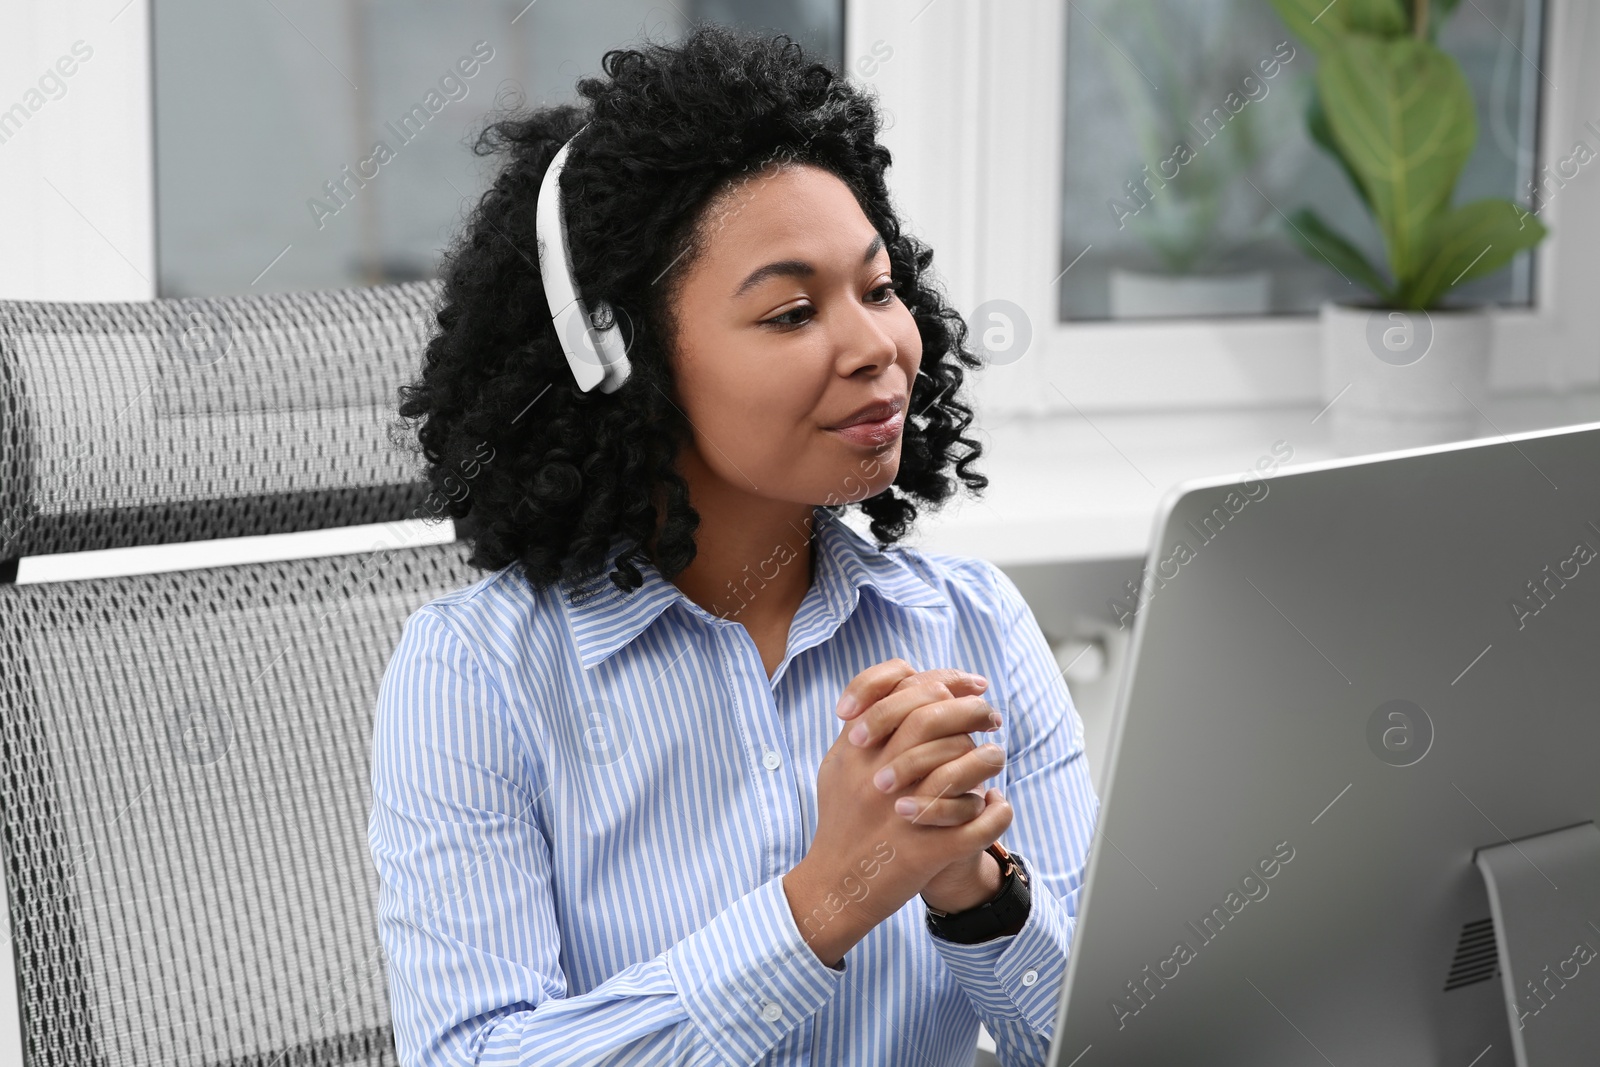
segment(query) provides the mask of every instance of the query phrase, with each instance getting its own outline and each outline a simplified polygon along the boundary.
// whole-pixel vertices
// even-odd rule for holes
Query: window
[[[1277,246],[1267,312],[1216,313],[1215,303],[1180,315],[1110,318],[1109,273],[1118,258],[1087,229],[1110,219],[1105,202],[1129,175],[1115,169],[1133,141],[1113,105],[1117,89],[1106,83],[1073,91],[1116,56],[1089,20],[1116,37],[1122,6],[1161,4],[1156,10],[1201,11],[1224,0],[1012,0],[993,4],[890,3],[849,7],[848,55],[876,57],[869,79],[896,120],[882,134],[895,159],[890,179],[913,230],[936,248],[935,264],[971,328],[982,323],[1030,338],[1024,350],[979,377],[986,417],[1320,404],[1320,332],[1315,307],[1328,294],[1326,278],[1268,227],[1267,249]],[[1442,38],[1475,85],[1481,135],[1457,196],[1499,194],[1530,205],[1529,179],[1537,181],[1536,211],[1551,235],[1504,274],[1482,280],[1502,309],[1493,319],[1491,387],[1497,392],[1568,391],[1600,384],[1600,309],[1586,283],[1600,268],[1600,247],[1590,237],[1600,213],[1600,121],[1591,104],[1600,95],[1600,70],[1587,58],[1600,52],[1600,22],[1588,0],[1460,0]],[[1313,181],[1332,188],[1318,208],[1370,249],[1377,238],[1353,206],[1330,163],[1303,143],[1264,149],[1300,180],[1265,169],[1265,191],[1287,211],[1310,198]],[[1264,0],[1238,0],[1240,10],[1267,13],[1223,39],[1242,56],[1260,60],[1288,35]],[[1291,102],[1300,54],[1278,73],[1269,95],[1244,110]],[[1104,96],[1103,115],[1086,117],[1081,93]],[[1071,172],[1066,158],[1079,133],[1085,131]],[[1091,74],[1072,69],[1086,51]],[[1247,231],[1235,217],[1224,235]],[[1087,200],[1083,218],[1067,201]],[[1113,133],[1096,137],[1096,122]]]
[[[608,48],[680,37],[691,22],[705,20],[788,34],[838,69],[843,47],[843,0],[610,0],[602,5],[578,0],[461,0],[447,4],[418,0],[259,0],[222,4],[206,0],[152,0],[158,296],[198,296],[380,284],[434,276],[440,252],[471,202],[487,187],[495,159],[472,156],[469,138],[496,102],[521,100],[527,106],[575,99],[574,81],[599,71],[600,58]]]
[[[1119,5],[1101,0],[934,1],[748,0],[581,3],[577,0],[468,0],[444,6],[412,0],[247,0],[222,6],[195,0],[132,0],[107,12],[44,4],[26,18],[1,18],[0,47],[21,71],[50,69],[78,38],[94,50],[87,72],[6,139],[0,211],[16,254],[0,264],[0,282],[10,298],[125,299],[353,284],[425,272],[485,178],[464,145],[471,109],[486,110],[501,91],[535,102],[563,92],[606,48],[648,35],[670,38],[696,17],[781,29],[828,54],[853,81],[880,97],[892,192],[910,228],[937,250],[934,264],[954,305],[975,324],[981,308],[1009,307],[1026,351],[976,380],[986,415],[1145,411],[1315,403],[1319,390],[1318,270],[1269,233],[1283,264],[1270,281],[1268,313],[1219,314],[1216,302],[1180,316],[1110,318],[1109,275],[1117,247],[1093,240],[1112,190],[1094,187],[1088,215],[1070,209],[1069,140],[1079,137],[1079,94],[1116,93],[1107,83],[1083,89],[1068,54],[1083,47],[1104,72],[1110,56],[1090,18],[1115,38]],[[1551,235],[1507,271],[1476,284],[1501,287],[1493,328],[1492,390],[1565,392],[1600,384],[1600,305],[1588,290],[1600,267],[1599,221],[1600,87],[1600,19],[1591,0],[1458,0],[1446,23],[1446,40],[1477,88],[1480,135],[1468,180],[1537,205]],[[371,152],[360,132],[400,118],[480,39],[495,49],[462,99],[450,101],[363,187],[316,218],[307,203]],[[1303,143],[1273,147],[1305,170],[1304,188],[1268,169],[1256,182],[1275,202],[1285,188],[1292,208],[1319,181],[1333,185],[1323,209],[1369,250],[1374,237],[1323,159]],[[1292,103],[1297,54],[1246,112]],[[1116,145],[1091,143],[1072,156],[1115,177]],[[1203,9],[1224,0],[1126,0]],[[358,96],[369,109],[366,128],[353,117]]]
[[[1072,0],[1066,22],[1062,267],[1089,248],[1060,285],[1060,318],[1070,320],[1316,311],[1322,301],[1368,298],[1286,239],[1287,217],[1308,206],[1357,245],[1374,264],[1385,262],[1379,233],[1340,167],[1306,135],[1305,117],[1318,59],[1285,26],[1268,0]],[[1438,45],[1458,61],[1473,91],[1478,119],[1478,141],[1456,187],[1456,203],[1494,196],[1527,204],[1536,164],[1537,105],[1541,87],[1542,0],[1474,0],[1456,7],[1439,26]],[[1464,303],[1529,306],[1534,257],[1523,252],[1508,269],[1464,285],[1451,295]]]

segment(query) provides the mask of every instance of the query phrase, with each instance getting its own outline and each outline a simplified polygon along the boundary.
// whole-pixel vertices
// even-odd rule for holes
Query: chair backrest
[[[0,561],[31,555],[324,528],[394,520],[422,505],[427,495],[410,458],[388,439],[399,388],[419,367],[440,283],[427,281],[364,289],[123,303],[0,302]]]
[[[377,880],[367,847],[372,713],[378,682],[405,618],[425,601],[479,577],[457,545],[400,546],[350,555],[41,584],[0,584],[0,832],[11,956],[25,1065],[394,1064],[387,981],[375,920]],[[6,557],[342,526],[427,516],[414,460],[388,442],[396,387],[419,367],[435,283],[375,289],[137,305],[0,304],[0,492]],[[216,359],[170,342],[170,327],[199,320],[233,341]]]

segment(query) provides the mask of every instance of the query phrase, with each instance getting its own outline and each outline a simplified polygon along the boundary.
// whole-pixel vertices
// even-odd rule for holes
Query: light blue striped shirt
[[[875,544],[819,507],[814,580],[792,622],[783,659],[769,681],[755,642],[740,623],[707,613],[645,562],[643,587],[625,596],[603,577],[582,587],[593,594],[572,606],[568,581],[540,594],[515,564],[424,605],[407,619],[376,700],[369,844],[380,882],[379,931],[387,962],[396,1050],[406,1067],[454,1064],[889,1064],[970,1067],[981,1019],[1006,1065],[1045,1063],[1098,805],[1086,768],[1081,722],[1046,641],[1015,584],[987,560]],[[1021,932],[973,946],[946,942],[925,929],[925,905],[915,896],[847,952],[838,970],[822,964],[796,924],[780,879],[803,858],[816,831],[818,765],[844,725],[833,712],[842,689],[863,668],[898,656],[918,670],[951,666],[983,674],[1005,724],[989,736],[1006,750],[1007,764],[994,780],[1015,809],[1002,843],[1022,854],[1032,878],[1032,910]]]

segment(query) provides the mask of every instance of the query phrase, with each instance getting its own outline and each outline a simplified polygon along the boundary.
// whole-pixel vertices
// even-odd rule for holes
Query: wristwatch
[[[1025,922],[1030,912],[1031,896],[1027,871],[1020,854],[1008,850],[997,841],[986,849],[999,863],[1002,879],[1001,888],[993,899],[960,912],[948,913],[926,907],[926,923],[931,933],[945,940],[962,944],[975,944],[1017,932]]]

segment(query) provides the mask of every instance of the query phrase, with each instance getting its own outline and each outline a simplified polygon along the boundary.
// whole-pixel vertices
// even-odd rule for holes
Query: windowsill
[[[1160,498],[1174,483],[1193,478],[1248,472],[1282,440],[1294,451],[1281,470],[1305,463],[1341,457],[1331,447],[1328,415],[1319,416],[1320,403],[1182,412],[1099,413],[1000,420],[973,424],[985,452],[975,467],[991,480],[980,501],[959,493],[943,513],[925,512],[909,542],[925,549],[982,557],[1001,565],[1144,558]],[[1562,393],[1524,393],[1495,396],[1480,404],[1486,416],[1477,439],[1600,420],[1600,388]]]

